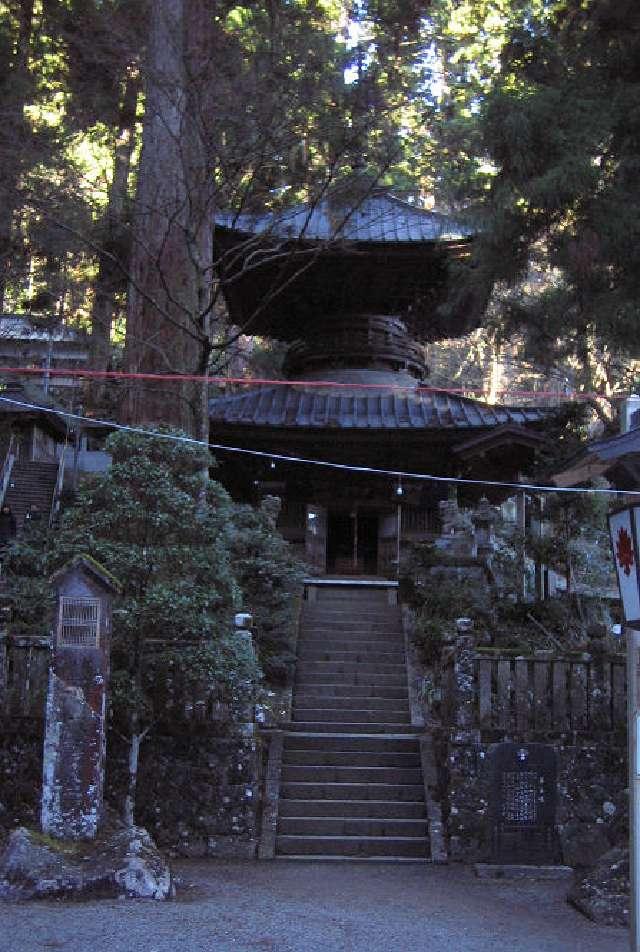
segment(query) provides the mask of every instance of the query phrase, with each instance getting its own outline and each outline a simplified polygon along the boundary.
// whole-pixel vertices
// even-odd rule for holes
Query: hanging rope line
[[[0,374],[58,377],[69,377],[81,379],[126,380],[146,380],[158,382],[204,382],[223,387],[231,385],[244,387],[259,386],[298,386],[302,387],[343,390],[373,390],[464,395],[485,395],[489,392],[485,388],[462,387],[444,387],[421,385],[416,386],[385,383],[355,383],[315,380],[298,380],[198,375],[194,374],[149,373],[116,371],[105,371],[82,368],[67,369],[0,366]],[[515,390],[505,388],[492,391],[497,396],[510,396],[517,398],[575,401],[602,399],[602,395],[594,392]],[[615,394],[611,398],[622,399],[629,394]]]
[[[411,480],[438,483],[509,488],[520,491],[545,492],[571,494],[597,494],[613,496],[640,496],[640,490],[573,487],[558,487],[541,484],[522,483],[494,480],[483,480],[452,476],[446,476],[380,468],[315,459],[204,441],[191,437],[157,431],[84,416],[79,414],[37,405],[0,395],[0,403],[9,404],[22,408],[56,415],[69,420],[75,420],[148,437],[183,443],[217,451],[246,455],[271,461],[322,467],[333,470],[383,476],[396,480]]]

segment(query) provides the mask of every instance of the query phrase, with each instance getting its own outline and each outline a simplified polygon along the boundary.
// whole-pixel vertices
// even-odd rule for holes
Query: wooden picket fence
[[[50,638],[21,635],[7,635],[0,632],[0,716],[13,721],[24,718],[44,719],[50,657]],[[152,702],[156,720],[163,723],[203,723],[229,720],[231,714],[230,699],[216,685],[187,683],[181,672],[176,671],[170,682],[166,680],[157,686]]]
[[[530,656],[478,651],[474,660],[474,679],[475,701],[473,713],[476,727],[502,730],[512,732],[614,731],[625,727],[627,696],[625,658],[617,655],[597,659],[576,655],[548,657],[536,655]],[[456,699],[454,668],[455,658],[452,654],[442,672],[443,706],[446,721],[453,724]]]
[[[7,636],[0,633],[0,713],[9,718],[20,718],[24,717],[40,719],[44,717],[50,657],[50,640],[46,637],[20,636]]]

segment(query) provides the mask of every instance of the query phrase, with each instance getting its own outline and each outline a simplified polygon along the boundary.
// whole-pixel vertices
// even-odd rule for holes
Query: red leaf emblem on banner
[[[616,555],[620,566],[623,570],[626,576],[630,576],[631,568],[635,560],[631,537],[625,528],[622,527],[618,530],[616,548]]]

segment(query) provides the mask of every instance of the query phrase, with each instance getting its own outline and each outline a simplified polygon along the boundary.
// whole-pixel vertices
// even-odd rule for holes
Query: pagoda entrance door
[[[378,566],[378,548],[379,516],[376,511],[355,508],[351,510],[343,509],[329,509],[327,521],[327,553],[326,570],[329,574],[348,575],[376,575]]]

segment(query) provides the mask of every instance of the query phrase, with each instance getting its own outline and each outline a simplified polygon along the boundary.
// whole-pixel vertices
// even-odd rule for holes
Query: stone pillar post
[[[455,664],[454,669],[456,706],[455,704],[454,724],[456,729],[469,730],[475,726],[476,685],[475,680],[475,637],[472,632],[473,622],[467,618],[459,618],[456,623],[458,634],[455,647]]]
[[[235,702],[235,716],[237,720],[245,725],[245,731],[253,732],[254,712],[254,704],[255,700],[253,683],[247,681],[238,693]],[[236,613],[234,620],[235,628],[235,634],[246,644],[247,648],[255,659],[256,654],[251,627],[253,623],[253,616],[246,612]]]
[[[91,839],[95,837],[102,818],[106,730],[106,715],[111,633],[111,596],[120,589],[118,583],[105,569],[88,557],[78,557],[58,571],[50,580],[58,593],[46,707],[41,818],[42,832],[61,839]]]

